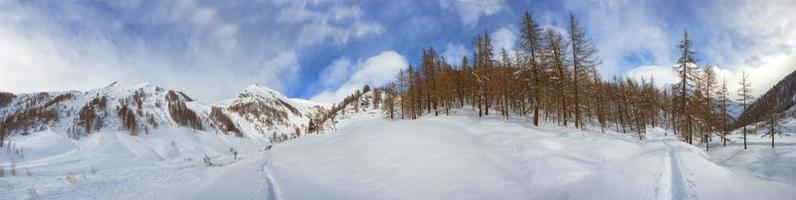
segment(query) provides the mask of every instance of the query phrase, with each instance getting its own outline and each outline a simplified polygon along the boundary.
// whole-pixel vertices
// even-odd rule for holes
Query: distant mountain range
[[[68,133],[71,138],[79,138],[99,131],[125,131],[133,135],[148,134],[152,129],[175,128],[186,128],[203,131],[231,134],[238,136],[273,141],[297,137],[304,132],[308,132],[310,121],[328,113],[330,106],[299,99],[291,99],[278,92],[256,84],[246,87],[236,97],[213,104],[202,104],[180,91],[166,89],[147,83],[129,86],[122,86],[115,82],[105,87],[86,91],[45,92],[21,94],[0,93],[0,140],[13,134],[23,134],[48,129],[58,132]],[[330,128],[334,126],[333,119],[314,126]],[[330,115],[337,118],[343,116]]]

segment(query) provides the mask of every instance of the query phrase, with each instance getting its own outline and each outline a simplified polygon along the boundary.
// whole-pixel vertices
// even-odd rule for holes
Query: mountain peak
[[[240,93],[241,96],[244,96],[248,94],[258,96],[265,97],[286,98],[283,94],[277,91],[262,85],[256,83],[248,86],[242,91]]]
[[[135,89],[144,88],[153,87],[154,85],[149,82],[143,82],[136,84],[129,87],[127,87],[131,89]]]

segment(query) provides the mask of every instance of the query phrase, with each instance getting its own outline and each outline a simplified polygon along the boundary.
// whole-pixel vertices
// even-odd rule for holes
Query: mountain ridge
[[[272,142],[280,141],[300,136],[302,132],[307,132],[310,121],[330,109],[325,105],[307,100],[290,98],[277,91],[258,84],[251,84],[240,91],[235,97],[208,105],[197,101],[181,91],[163,88],[147,82],[129,85],[114,82],[106,86],[83,91],[73,90],[53,92],[15,93],[0,93],[0,143],[10,135],[23,134],[49,129],[59,132],[63,132],[76,139],[96,132],[107,131],[125,131],[132,135],[147,134],[153,129],[166,128],[188,128],[198,131],[217,132]],[[322,127],[333,127],[333,124],[321,124]]]
[[[737,127],[741,127],[747,125],[756,123],[762,119],[770,103],[774,103],[779,106],[780,111],[786,112],[789,116],[793,116],[796,111],[793,106],[796,105],[796,70],[786,76],[762,95],[756,99],[737,117],[743,122],[737,125]]]

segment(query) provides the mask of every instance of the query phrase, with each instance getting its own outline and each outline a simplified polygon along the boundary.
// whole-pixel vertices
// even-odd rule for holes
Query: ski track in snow
[[[659,170],[659,172],[656,176],[656,182],[654,183],[655,199],[660,200],[665,200],[670,199],[674,196],[674,192],[672,186],[675,184],[672,175],[672,170],[673,168],[671,162],[672,160],[670,155],[671,149],[668,145],[664,144],[668,151],[664,151],[661,157],[663,164]]]
[[[275,180],[271,175],[267,169],[267,165],[268,165],[270,160],[266,160],[261,166],[260,168],[260,172],[264,178],[265,182],[264,186],[267,187],[267,191],[266,189],[268,200],[279,200],[281,199],[278,190],[277,186],[274,180]]]
[[[679,154],[667,141],[668,139],[664,138],[662,141],[668,151],[664,153],[669,157],[665,161],[665,165],[669,167],[668,171],[670,179],[669,188],[671,191],[670,199],[698,199],[695,192],[695,182],[687,177],[692,175],[682,164],[682,159]]]

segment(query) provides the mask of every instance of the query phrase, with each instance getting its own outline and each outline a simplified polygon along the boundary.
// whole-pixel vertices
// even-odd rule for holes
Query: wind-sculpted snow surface
[[[78,140],[69,139],[63,134],[49,131],[39,132],[25,136],[12,137],[13,143],[24,148],[24,157],[6,153],[6,148],[0,155],[0,166],[6,170],[5,176],[0,178],[0,199],[192,199],[203,198],[218,199],[226,196],[235,199],[264,196],[265,192],[256,193],[260,177],[257,172],[266,157],[264,151],[258,151],[259,146],[249,139],[210,132],[200,132],[187,128],[160,130],[148,135],[132,136],[123,131],[111,132],[99,132]],[[212,160],[212,166],[208,166],[200,159],[206,155]],[[12,162],[15,166],[17,175],[10,175]],[[214,191],[223,191],[227,193],[218,194]]]
[[[554,127],[528,128],[521,122],[508,122],[497,119],[480,119],[468,117],[429,117],[412,121],[392,121],[381,119],[353,120],[341,125],[336,134],[306,138],[286,143],[274,149],[271,169],[285,199],[792,199],[796,194],[796,187],[792,184],[757,178],[744,171],[736,171],[717,164],[705,153],[699,149],[680,142],[673,136],[664,137],[661,129],[652,129],[647,141],[639,142],[635,137],[614,133],[607,134]]]
[[[712,147],[710,155],[696,147],[681,142],[661,129],[650,129],[646,140],[640,142],[634,134],[577,130],[550,125],[534,128],[528,127],[528,119],[516,118],[510,121],[490,117],[478,118],[466,111],[458,110],[458,116],[425,117],[418,120],[386,120],[379,111],[352,112],[337,124],[337,130],[321,135],[310,135],[271,146],[263,141],[186,128],[159,129],[148,135],[132,136],[123,131],[93,133],[80,140],[69,139],[65,134],[48,131],[10,137],[16,145],[25,147],[24,158],[2,150],[0,164],[5,170],[5,176],[0,178],[0,199],[313,199],[751,199],[792,199],[796,194],[793,172],[786,167],[796,165],[792,135],[786,137],[773,153],[766,144],[753,145],[751,151],[738,153],[739,146]],[[10,175],[12,160],[17,171],[16,175]],[[211,163],[203,162],[206,155]]]

